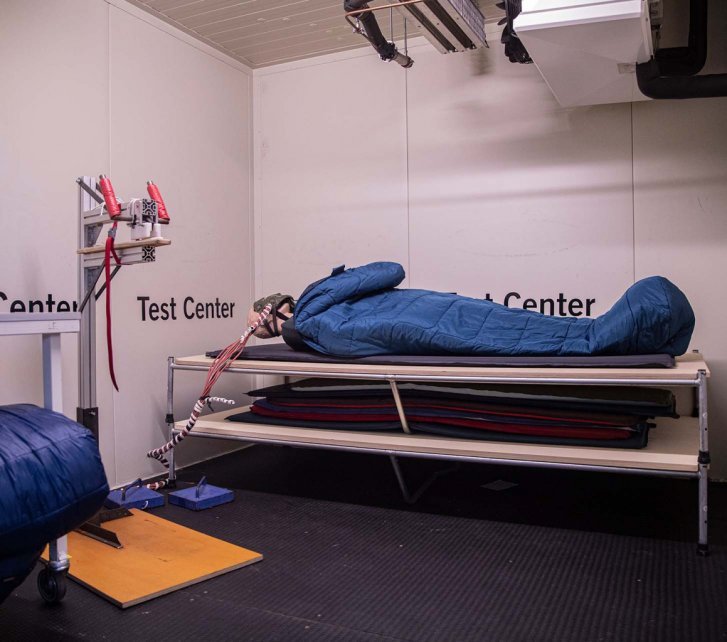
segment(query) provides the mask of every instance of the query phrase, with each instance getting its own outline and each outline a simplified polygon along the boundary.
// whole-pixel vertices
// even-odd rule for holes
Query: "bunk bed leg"
[[[404,478],[398,459],[395,454],[389,454],[389,458],[391,462],[400,488],[405,502],[409,504],[414,504],[433,483],[440,477],[447,473],[452,472],[458,468],[458,464],[436,472],[426,479],[416,491],[412,492],[409,489]],[[412,434],[405,414],[403,405],[395,379],[391,378],[389,382],[403,431],[407,434]]]
[[[167,408],[166,421],[168,429],[168,439],[172,440],[174,436],[174,429],[173,398],[174,376],[174,357],[168,356],[167,386]],[[176,487],[176,478],[175,459],[174,448],[168,452],[168,462],[169,466],[168,473],[168,485],[171,489]]]
[[[700,445],[698,461],[698,474],[699,532],[697,554],[701,556],[709,555],[708,540],[708,473],[710,461],[708,442],[708,415],[706,371],[700,370],[698,374],[698,409],[700,440]]]
[[[459,464],[456,463],[452,466],[435,472],[426,479],[416,491],[412,492],[410,491],[403,474],[398,458],[393,454],[389,454],[389,458],[392,464],[403,498],[406,503],[411,505],[417,502],[424,493],[436,480],[444,475],[458,470]]]

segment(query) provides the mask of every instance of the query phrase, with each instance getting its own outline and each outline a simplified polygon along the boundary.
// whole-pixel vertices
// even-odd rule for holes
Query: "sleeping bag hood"
[[[301,296],[295,308],[294,329],[307,346],[323,354],[342,357],[357,357],[392,354],[407,355],[557,355],[568,356],[648,354],[661,353],[678,356],[688,349],[695,322],[694,313],[685,295],[666,278],[656,276],[643,279],[631,286],[609,311],[597,318],[554,317],[528,310],[510,308],[492,301],[419,289],[397,289],[405,277],[403,266],[393,262],[377,262],[351,269],[336,268],[330,276],[310,285]]]

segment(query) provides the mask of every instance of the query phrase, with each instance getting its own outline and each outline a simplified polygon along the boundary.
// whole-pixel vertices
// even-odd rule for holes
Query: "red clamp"
[[[170,223],[170,218],[160,192],[157,186],[151,181],[147,181],[147,190],[150,197],[153,200],[157,203],[157,211],[159,223],[166,224]]]
[[[115,218],[121,214],[121,208],[115,195],[113,187],[109,178],[102,174],[99,177],[99,181],[100,189],[104,198],[106,208],[111,218]]]

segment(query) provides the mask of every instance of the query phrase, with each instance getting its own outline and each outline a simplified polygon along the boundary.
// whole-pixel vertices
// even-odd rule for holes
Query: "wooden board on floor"
[[[133,516],[108,522],[103,525],[117,534],[125,548],[117,549],[75,532],[68,534],[68,546],[71,559],[69,577],[122,608],[126,608],[261,560],[261,554],[206,535],[143,511],[132,510]],[[47,548],[42,558],[47,560]]]

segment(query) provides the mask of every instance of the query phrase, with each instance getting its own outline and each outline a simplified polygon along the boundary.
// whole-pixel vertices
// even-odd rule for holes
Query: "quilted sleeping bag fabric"
[[[549,316],[528,310],[509,308],[495,302],[425,290],[396,288],[405,278],[403,266],[392,262],[377,262],[346,270],[338,269],[330,276],[309,286],[296,304],[294,317],[295,329],[310,348],[327,355],[354,357],[389,354],[530,355],[559,355],[568,356],[645,354],[662,353],[677,356],[686,353],[694,327],[694,314],[686,296],[666,278],[654,276],[638,281],[603,315],[593,319]]]
[[[7,593],[8,588],[24,578],[17,570],[31,561],[28,573],[44,546],[51,540],[69,532],[89,518],[101,507],[109,489],[96,441],[89,431],[61,414],[29,404],[0,406],[0,602]]]

